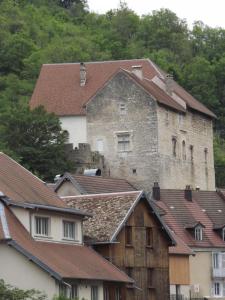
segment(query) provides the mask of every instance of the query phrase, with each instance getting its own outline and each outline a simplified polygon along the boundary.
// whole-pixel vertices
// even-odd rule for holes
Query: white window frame
[[[222,295],[223,287],[222,285],[221,287],[222,283],[218,281],[214,282],[213,283],[213,296],[216,297],[221,297]]]
[[[70,299],[75,299],[79,297],[79,293],[78,284],[72,284],[71,287],[71,292]]]
[[[98,300],[99,299],[98,286],[91,286],[91,300]]]
[[[128,131],[120,131],[115,133],[116,135],[116,142],[117,152],[131,152],[132,150],[132,132]],[[119,146],[122,145],[123,143],[123,146]],[[124,139],[121,139],[122,138]]]
[[[67,240],[76,241],[77,237],[77,223],[73,221],[64,219],[62,221],[63,230],[62,235],[63,233],[63,240]],[[73,224],[73,237],[67,236],[65,236],[65,224],[67,223],[71,225]]]
[[[212,253],[213,261],[213,268],[215,269],[219,269],[220,267],[220,254],[218,252],[214,252]]]
[[[194,230],[195,240],[200,241],[204,240],[203,239],[203,230],[202,226],[199,225],[195,227]]]
[[[34,215],[34,235],[40,237],[49,237],[50,235],[50,217],[48,216],[38,215]],[[47,234],[39,233],[37,231],[37,219],[42,219],[43,221],[43,219],[47,220]],[[43,226],[42,224],[41,227]]]

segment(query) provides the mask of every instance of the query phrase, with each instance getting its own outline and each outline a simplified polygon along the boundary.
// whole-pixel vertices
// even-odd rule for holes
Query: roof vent
[[[192,191],[190,185],[187,185],[184,191],[184,196],[187,201],[192,201]]]
[[[101,176],[101,169],[85,169],[84,171],[84,175],[89,176]]]
[[[159,182],[154,182],[153,191],[153,199],[157,201],[161,200],[160,199],[160,187],[158,183]]]
[[[84,63],[82,61],[80,64],[80,86],[85,86],[86,82],[86,67]]]
[[[132,73],[136,76],[141,80],[143,79],[143,74],[142,65],[136,65],[132,66]]]
[[[171,74],[167,74],[165,78],[166,92],[170,95],[172,95],[174,87],[173,75]]]

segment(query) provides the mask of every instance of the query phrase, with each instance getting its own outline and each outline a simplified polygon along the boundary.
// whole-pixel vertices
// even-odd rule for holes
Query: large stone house
[[[92,212],[93,218],[84,222],[84,233],[86,243],[91,244],[94,249],[118,267],[128,274],[135,282],[135,286],[128,286],[126,291],[127,299],[132,300],[169,300],[169,246],[175,245],[174,238],[162,221],[152,203],[150,203],[142,191],[131,191],[124,192],[70,196],[62,198],[67,205],[74,208]]]
[[[206,190],[215,190],[215,183],[213,153],[213,136],[212,121],[215,115],[188,93],[151,61],[147,59],[134,60],[97,62],[81,64],[76,63],[62,64],[49,64],[43,65],[30,102],[32,108],[43,104],[47,111],[52,112],[59,116],[63,127],[69,134],[69,141],[76,147],[81,143],[89,143],[93,151],[99,151],[104,157],[104,174],[115,177],[125,178],[139,189],[149,190],[155,181],[159,182],[162,188],[183,188],[188,184]]]
[[[0,278],[9,284],[24,289],[36,289],[45,293],[48,300],[52,300],[54,296],[63,295],[71,299],[102,300],[126,299],[125,293],[127,284],[133,285],[134,281],[123,272],[106,260],[92,249],[84,245],[83,240],[82,224],[84,219],[91,217],[89,213],[67,207],[60,198],[39,179],[17,163],[4,154],[0,152]]]

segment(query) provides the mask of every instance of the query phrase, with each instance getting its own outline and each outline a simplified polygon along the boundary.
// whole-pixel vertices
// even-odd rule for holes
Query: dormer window
[[[199,226],[196,226],[194,230],[195,240],[200,241],[202,241],[203,237],[203,230],[202,226],[198,225]]]
[[[41,236],[49,236],[50,230],[49,222],[49,218],[47,217],[42,217],[36,216],[35,219],[35,234]]]
[[[75,222],[69,221],[63,221],[63,237],[64,239],[75,240]]]

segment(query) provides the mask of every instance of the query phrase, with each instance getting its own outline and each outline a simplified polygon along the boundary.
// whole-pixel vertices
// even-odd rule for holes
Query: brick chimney
[[[80,64],[80,86],[85,86],[86,82],[86,68],[84,63],[82,61]]]
[[[159,182],[154,182],[154,184],[152,190],[152,195],[154,200],[159,201],[160,199],[160,187],[158,183]]]
[[[141,80],[143,79],[143,74],[142,65],[136,65],[132,66],[132,73],[136,76]]]
[[[172,95],[174,87],[173,76],[172,74],[167,74],[165,79],[166,91],[169,95]]]
[[[192,201],[192,191],[190,185],[186,185],[186,187],[184,191],[184,198],[188,201]]]

